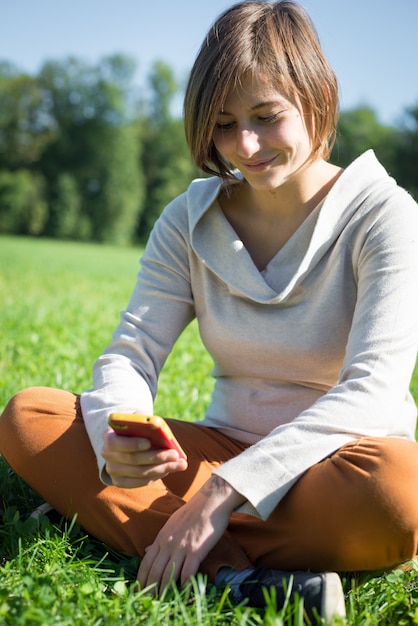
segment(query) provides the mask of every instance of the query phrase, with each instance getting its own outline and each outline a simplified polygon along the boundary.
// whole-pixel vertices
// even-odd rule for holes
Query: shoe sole
[[[343,590],[342,587],[341,580],[338,574],[334,572],[328,572],[323,574],[323,595],[321,615],[326,621],[326,623],[332,623],[333,618],[337,617],[346,618],[346,610]]]
[[[30,515],[29,517],[33,519],[37,520],[48,513],[53,510],[53,508],[49,503],[45,502],[37,507]]]

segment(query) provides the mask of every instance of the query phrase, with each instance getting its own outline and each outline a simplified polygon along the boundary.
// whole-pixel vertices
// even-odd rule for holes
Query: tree
[[[203,175],[193,164],[185,139],[183,123],[173,106],[182,91],[169,66],[157,61],[150,72],[148,96],[140,100],[133,86],[135,63],[124,55],[112,55],[91,66],[75,58],[47,62],[35,78],[24,74],[11,64],[0,61],[0,232],[113,242],[121,244],[145,240],[164,207],[176,196],[185,191],[192,178]],[[341,113],[336,142],[331,159],[344,167],[365,150],[372,148],[388,171],[418,199],[418,105],[406,111],[401,128],[382,125],[371,108],[363,107]]]
[[[159,216],[164,207],[176,196],[185,191],[192,179],[199,175],[199,171],[194,165],[190,156],[185,137],[182,120],[172,116],[171,110],[174,96],[178,93],[179,87],[169,67],[161,62],[155,62],[149,78],[149,82],[151,93],[150,103],[145,116],[142,128],[142,157],[141,161],[146,183],[146,193],[143,212],[138,227],[138,238],[143,241],[147,239],[155,221]]]
[[[70,174],[76,183],[75,191],[80,203],[79,213],[83,217],[82,232],[74,235],[101,241],[124,243],[130,241],[141,205],[142,178],[138,166],[140,148],[131,115],[131,103],[128,86],[133,74],[134,64],[130,59],[118,55],[104,59],[98,66],[89,66],[74,58],[61,63],[47,62],[40,72],[40,82],[50,106],[50,112],[56,124],[57,134],[55,141],[50,143],[43,153],[40,169],[50,184],[48,201],[53,207],[60,186],[59,179],[63,172]],[[52,236],[56,236],[57,210],[51,212],[46,231]]]
[[[6,168],[12,170],[35,167],[46,147],[56,139],[56,129],[54,120],[49,113],[45,95],[37,79],[23,74],[13,74],[14,71],[2,64],[0,68],[0,168]]]
[[[138,217],[141,212],[144,193],[144,185],[141,171],[138,166],[139,162],[140,144],[136,126],[132,124],[115,129],[111,127],[101,137],[103,144],[98,147],[96,178],[92,179],[87,191],[89,203],[88,212],[92,226],[92,239],[99,241],[106,241],[120,244],[132,242]]]
[[[407,189],[414,197],[418,202],[418,105],[407,110],[403,124],[398,134],[399,139],[397,147],[394,171],[394,175],[399,183]]]
[[[13,172],[9,171],[0,171],[0,232],[22,235],[39,235],[43,231],[48,213],[48,208],[44,199],[44,188],[45,182],[42,177],[27,170],[22,169]]]
[[[345,167],[366,150],[373,149],[379,159],[390,172],[394,166],[397,141],[397,129],[380,124],[374,111],[366,106],[342,112],[338,123],[337,138],[332,154],[331,160],[338,165]]]
[[[74,176],[65,172],[61,172],[53,184],[50,184],[49,195],[49,212],[48,227],[45,234],[50,234],[55,237],[64,239],[69,238],[84,239],[88,239],[90,232],[90,226],[88,222],[81,212],[81,199]]]

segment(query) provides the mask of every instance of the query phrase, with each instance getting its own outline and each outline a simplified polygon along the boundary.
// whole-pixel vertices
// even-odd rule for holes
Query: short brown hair
[[[338,89],[336,77],[320,46],[317,34],[309,17],[301,6],[293,2],[286,0],[271,3],[260,0],[239,2],[227,10],[215,21],[201,47],[191,72],[186,91],[184,103],[184,118],[186,138],[193,158],[197,166],[207,173],[231,179],[230,167],[217,152],[212,139],[217,117],[231,88],[239,84],[245,74],[252,73],[270,77],[273,84],[291,101],[300,103],[306,116],[307,129],[312,143],[312,154],[317,157],[328,158],[335,139],[338,110]]]

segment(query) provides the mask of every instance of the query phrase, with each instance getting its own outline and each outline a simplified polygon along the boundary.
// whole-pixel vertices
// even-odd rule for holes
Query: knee
[[[0,429],[6,428],[15,423],[25,414],[26,414],[29,408],[35,406],[37,402],[36,399],[42,388],[36,387],[31,387],[18,392],[9,401],[0,417]]]
[[[28,402],[28,398],[30,395],[30,389],[25,389],[20,391],[10,399],[0,417],[0,432],[6,428],[7,428],[15,421],[16,417],[20,415],[22,411]]]
[[[14,456],[14,451],[18,449],[20,445],[22,437],[28,436],[31,423],[31,419],[36,411],[42,404],[42,400],[45,396],[45,387],[31,387],[18,392],[9,401],[0,417],[0,454],[9,462]]]
[[[370,533],[368,539],[370,550],[375,542],[379,544],[383,561],[382,565],[395,565],[412,558],[418,553],[418,499],[416,493],[416,484],[418,473],[418,446],[416,442],[392,438],[385,438],[381,440],[362,440],[357,447],[359,455],[356,460],[357,467],[362,473],[362,479],[356,484],[360,492],[363,487],[362,506],[359,511],[364,523],[368,525]]]
[[[383,508],[389,516],[388,526],[398,540],[399,552],[398,563],[413,558],[418,552],[418,507],[417,488],[418,466],[418,444],[410,441],[398,440],[389,444],[390,449],[387,453],[386,461],[387,465],[383,476],[380,480],[380,490],[384,504]]]
[[[372,491],[377,493],[382,505],[382,510],[388,512],[393,526],[404,530],[409,533],[418,531],[418,501],[416,488],[418,473],[418,443],[401,439],[385,439],[380,444],[379,461],[376,474],[371,476]]]
[[[25,411],[25,408],[28,404],[29,396],[30,394],[28,389],[19,392],[11,398],[0,417],[0,452],[7,460],[9,456],[8,451],[9,447],[16,439],[16,434],[15,430],[22,415]]]

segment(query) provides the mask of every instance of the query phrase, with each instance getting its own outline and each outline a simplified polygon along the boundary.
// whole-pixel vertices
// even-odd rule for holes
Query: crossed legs
[[[307,471],[290,491],[266,521],[240,514],[233,514],[227,533],[202,564],[202,571],[212,579],[221,565],[243,569],[251,564],[286,570],[300,569],[344,571],[389,568],[414,557],[418,550],[418,502],[415,485],[418,474],[418,443],[394,438],[362,438],[345,446]],[[243,451],[247,446],[201,425],[171,420],[170,425],[189,458],[189,469],[141,488],[127,490],[103,485],[99,479],[96,460],[84,426],[78,396],[68,392],[47,388],[31,388],[18,393],[9,403],[0,419],[0,451],[6,461],[35,490],[62,514],[71,518],[77,513],[78,521],[86,531],[115,549],[142,556],[170,515],[196,492],[217,466]]]

